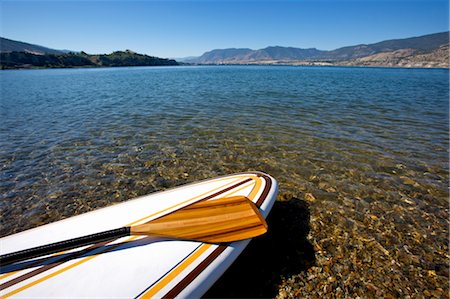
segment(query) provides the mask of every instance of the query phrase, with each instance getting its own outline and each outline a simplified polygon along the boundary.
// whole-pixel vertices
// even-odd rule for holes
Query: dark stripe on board
[[[188,285],[209,265],[229,246],[225,245],[220,245],[204,260],[196,267],[185,277],[173,288],[165,295],[161,298],[167,299],[170,298],[174,298]]]
[[[258,176],[262,177],[265,181],[265,186],[261,195],[256,204],[258,208],[259,207],[260,207],[267,197],[268,193],[269,193],[272,186],[272,180],[266,175],[259,174]]]

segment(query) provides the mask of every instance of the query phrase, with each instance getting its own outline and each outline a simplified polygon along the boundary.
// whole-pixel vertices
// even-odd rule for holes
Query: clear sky
[[[367,0],[251,1],[125,1],[44,1],[0,0],[0,36],[57,49],[66,49],[91,53],[109,53],[116,50],[130,49],[137,52],[162,57],[176,58],[190,56],[198,56],[209,50],[220,48],[247,48],[258,49],[270,46],[288,46],[304,48],[314,47],[323,50],[329,50],[362,43],[372,43],[388,39],[403,38],[445,31],[449,30],[449,0]]]

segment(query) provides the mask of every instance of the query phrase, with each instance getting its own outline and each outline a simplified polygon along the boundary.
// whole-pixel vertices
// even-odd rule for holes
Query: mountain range
[[[216,49],[205,53],[199,57],[186,60],[184,62],[199,64],[290,64],[349,65],[384,65],[389,66],[448,67],[448,57],[449,31],[421,36],[401,39],[388,40],[372,44],[362,44],[344,47],[329,51],[321,50],[314,48],[305,49],[290,47],[273,46],[262,49],[256,50],[245,48]],[[403,61],[407,58],[407,62]]]
[[[416,37],[388,40],[370,44],[362,44],[344,47],[329,51],[312,48],[307,49],[291,47],[273,46],[257,50],[246,48],[238,48],[218,49],[209,51],[198,57],[191,57],[177,60],[185,63],[196,64],[272,64],[301,65],[333,65],[356,66],[382,66],[405,67],[432,67],[449,68],[449,31]],[[87,54],[82,52],[84,56],[73,51],[63,50],[57,50],[4,38],[0,38],[0,51],[3,56],[9,53],[7,57],[17,56],[19,52],[29,55],[66,55],[70,52],[74,56],[78,55],[85,59]],[[143,62],[142,55],[130,51],[125,54],[115,55],[121,59],[120,64],[124,64],[124,57],[129,60],[131,54],[133,62],[138,64]],[[106,62],[99,62],[98,55],[90,55],[89,59],[93,64],[106,66]],[[22,65],[30,60],[42,60],[42,57],[26,57],[26,60],[21,54]],[[77,63],[81,63],[79,57],[70,57],[76,59]],[[12,67],[16,67],[21,63],[15,64],[13,60]],[[158,63],[168,63],[161,59]],[[170,64],[178,64],[171,59]],[[155,63],[146,61],[146,65]],[[46,59],[42,64],[45,68]],[[149,56],[144,58],[149,61]]]

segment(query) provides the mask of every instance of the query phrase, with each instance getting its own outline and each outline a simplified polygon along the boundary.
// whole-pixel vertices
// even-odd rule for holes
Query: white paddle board
[[[7,298],[137,298],[198,298],[204,294],[232,263],[249,243],[250,239],[226,244],[212,244],[190,241],[171,240],[152,237],[132,236],[75,249],[68,251],[0,267],[0,298]],[[18,233],[0,239],[1,255],[29,248],[82,236],[120,227],[141,224],[169,213],[198,201],[233,196],[246,196],[255,203],[263,216],[267,216],[275,200],[277,192],[277,182],[267,174],[256,172],[250,172],[231,175],[203,181],[156,193]]]

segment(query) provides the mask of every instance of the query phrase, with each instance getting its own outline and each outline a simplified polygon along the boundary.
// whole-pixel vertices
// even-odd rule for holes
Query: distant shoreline
[[[4,52],[0,53],[0,69],[25,69],[48,68],[84,68],[134,66],[176,66],[181,65],[176,60],[156,57],[140,54],[128,50],[126,51],[117,51],[110,54],[88,54],[84,52],[78,53],[56,54],[39,54],[27,52]]]
[[[186,66],[181,64],[180,64],[178,65],[157,65],[151,66],[145,65],[141,65],[119,66],[66,66],[44,67],[37,66],[23,67],[1,68],[0,67],[0,71],[17,70],[36,70],[57,69],[101,69],[116,68],[120,68],[141,67],[169,67]]]
[[[319,64],[321,63],[314,64],[316,63],[297,63],[299,64],[291,63],[238,63],[232,64],[234,63],[230,63],[222,64],[218,63],[216,64],[190,64],[193,66],[292,66],[303,67],[301,66],[308,67],[346,67],[369,68],[390,68],[413,69],[449,69],[448,65],[444,67],[442,66],[422,66],[416,65],[412,66],[390,65],[362,65],[341,63]]]
[[[256,64],[258,63],[250,64],[185,64],[181,63],[177,65],[157,65],[153,66],[143,65],[117,66],[65,66],[45,67],[37,66],[21,67],[1,68],[0,71],[17,70],[35,70],[58,69],[101,69],[114,68],[147,67],[181,67],[179,66],[188,67],[210,67],[215,66],[219,67],[236,66],[246,67],[259,66],[275,67],[279,66],[298,67],[328,67],[339,68],[337,67],[346,68],[372,68],[395,69],[419,69],[450,70],[450,67],[438,67],[402,66],[373,65],[356,65],[334,64],[327,65],[311,64]]]

